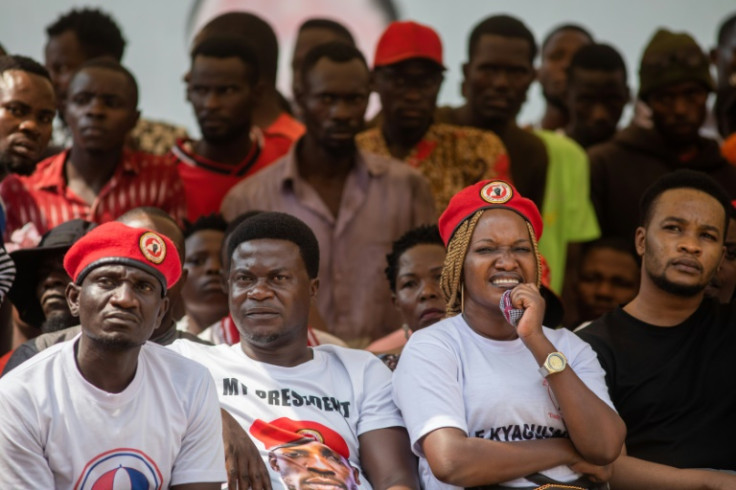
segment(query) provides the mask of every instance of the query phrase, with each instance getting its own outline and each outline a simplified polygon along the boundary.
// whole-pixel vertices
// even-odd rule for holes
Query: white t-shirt
[[[414,452],[420,457],[420,477],[426,489],[447,489],[456,488],[436,480],[423,454],[419,442],[427,434],[437,429],[447,427],[460,429],[470,436],[501,441],[519,441],[568,436],[560,411],[546,380],[538,371],[539,367],[531,353],[519,339],[508,341],[495,341],[479,335],[468,326],[460,314],[414,333],[403,351],[393,378],[393,396],[405,419]],[[608,393],[603,371],[592,348],[567,329],[554,330],[544,327],[545,336],[568,358],[568,364],[591,391],[613,408]],[[565,465],[541,472],[549,477],[562,481],[572,481],[580,476]],[[504,483],[509,486],[529,486],[534,484],[522,478]]]
[[[0,489],[37,489],[148,488],[155,489],[193,482],[224,482],[226,478],[220,412],[213,382],[202,367],[150,341],[141,347],[135,377],[121,393],[107,393],[87,382],[77,368],[74,352],[77,339],[52,346],[27,361],[0,380]]]
[[[371,353],[329,345],[312,347],[313,359],[294,367],[283,367],[255,361],[242,352],[241,344],[209,346],[178,340],[169,347],[208,368],[215,382],[221,404],[241,425],[258,447],[270,473],[273,489],[286,487],[278,468],[274,468],[273,449],[298,438],[287,435],[265,436],[264,426],[272,428],[271,433],[287,430],[293,435],[299,426],[298,432],[343,454],[351,466],[359,472],[358,489],[372,488],[362,471],[359,456],[359,435],[373,430],[391,427],[404,427],[404,423],[391,397],[391,371]]]

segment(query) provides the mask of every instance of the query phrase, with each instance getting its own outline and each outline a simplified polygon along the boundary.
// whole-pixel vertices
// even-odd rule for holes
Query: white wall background
[[[495,0],[395,0],[401,17],[432,25],[440,34],[444,42],[446,64],[449,68],[440,97],[440,103],[459,103],[460,66],[465,59],[467,35],[472,26],[485,16],[495,13],[507,13],[523,19],[535,34],[538,44],[549,30],[560,23],[574,22],[587,26],[598,40],[615,45],[623,54],[629,69],[631,86],[636,87],[636,69],[643,48],[658,26],[690,32],[704,49],[712,48],[720,21],[736,11],[736,1],[728,0],[531,0],[499,1]],[[120,24],[128,41],[124,62],[137,76],[141,89],[141,109],[146,117],[166,120],[187,126],[193,134],[197,134],[196,125],[186,102],[181,77],[188,67],[187,49],[189,38],[187,27],[192,0],[91,0],[84,2],[69,0],[3,0],[0,18],[0,41],[9,52],[28,55],[41,61],[45,39],[44,27],[57,18],[60,13],[79,6],[97,6],[111,13]],[[521,121],[528,122],[540,117],[543,105],[539,89],[535,83],[521,115]],[[303,8],[313,0],[282,0],[284,12],[296,4]],[[281,67],[288,66],[291,45],[281,45]],[[375,40],[365,39],[361,44],[370,60]],[[347,10],[355,2],[364,4],[364,0],[340,0]],[[230,1],[247,9],[250,0]],[[335,10],[334,17],[339,18],[341,13]]]

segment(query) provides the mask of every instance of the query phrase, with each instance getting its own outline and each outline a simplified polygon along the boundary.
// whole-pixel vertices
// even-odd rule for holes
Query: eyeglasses
[[[387,86],[391,90],[402,90],[410,88],[418,90],[425,93],[435,91],[443,79],[442,73],[432,73],[425,75],[409,75],[390,68],[383,68],[378,73],[380,78]]]

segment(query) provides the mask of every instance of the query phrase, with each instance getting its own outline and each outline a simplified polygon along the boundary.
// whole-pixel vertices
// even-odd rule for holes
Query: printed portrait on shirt
[[[290,490],[300,490],[330,486],[347,490],[357,490],[360,485],[360,471],[349,462],[349,449],[343,438],[335,431],[321,424],[311,421],[297,421],[284,417],[268,422],[258,419],[250,426],[250,433],[264,444],[268,454],[268,463],[270,468],[279,474],[286,488]]]

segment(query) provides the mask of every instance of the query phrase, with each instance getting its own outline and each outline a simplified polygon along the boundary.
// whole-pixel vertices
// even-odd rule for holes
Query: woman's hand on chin
[[[514,308],[524,309],[524,313],[520,319],[516,329],[519,336],[525,344],[530,340],[540,335],[543,335],[542,326],[545,308],[545,301],[541,295],[538,288],[533,284],[529,283],[524,283],[515,287],[511,292],[511,301]]]

